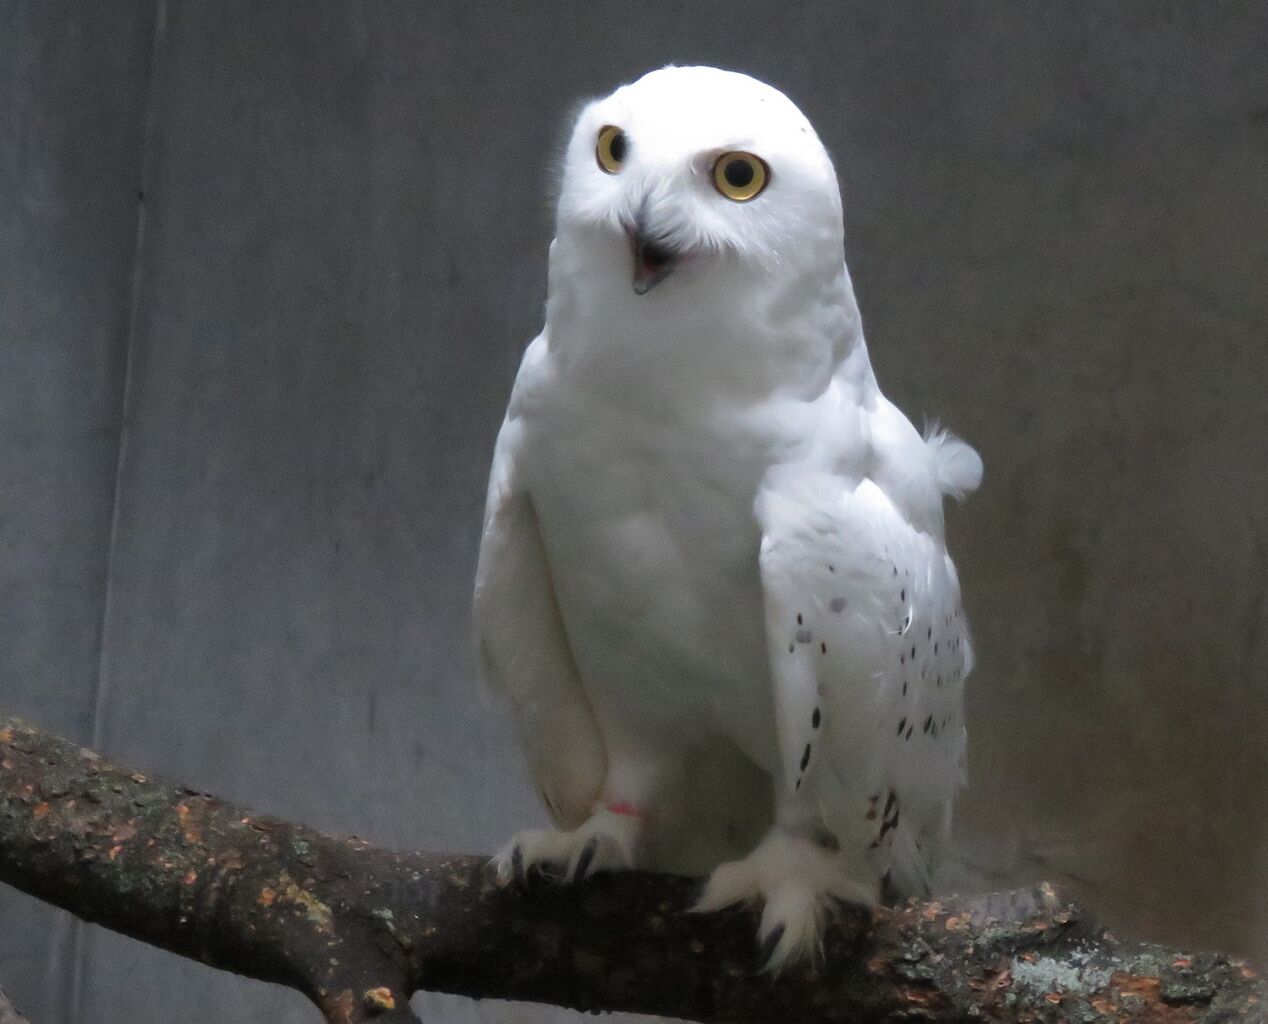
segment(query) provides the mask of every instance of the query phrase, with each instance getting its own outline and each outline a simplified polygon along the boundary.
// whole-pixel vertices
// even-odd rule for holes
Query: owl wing
[[[760,558],[783,782],[792,792],[812,796],[843,851],[909,893],[927,889],[930,866],[948,831],[953,800],[964,776],[963,682],[973,662],[955,572],[941,539],[915,529],[882,489],[871,480],[849,481],[828,473],[792,472],[767,480],[756,506],[763,533]]]
[[[590,706],[582,690],[557,603],[550,570],[530,495],[524,487],[519,465],[523,428],[514,395],[495,447],[474,591],[474,635],[479,673],[484,686],[509,705],[529,767],[549,812],[560,827],[575,827],[589,816],[606,774],[606,753]],[[531,346],[520,375],[531,372]]]

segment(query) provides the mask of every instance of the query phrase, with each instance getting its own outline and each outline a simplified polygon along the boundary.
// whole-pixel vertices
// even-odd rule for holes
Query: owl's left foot
[[[614,810],[605,807],[598,809],[582,826],[572,830],[527,830],[519,833],[491,859],[499,886],[525,882],[532,871],[561,882],[577,882],[599,872],[631,869],[634,865],[634,851],[642,826],[642,819],[619,808]]]
[[[775,826],[747,858],[719,865],[709,877],[702,895],[692,910],[706,913],[741,902],[764,901],[758,935],[764,969],[776,973],[787,966],[818,953],[825,914],[833,899],[874,906],[878,893],[875,883],[860,882],[839,853],[829,850],[810,839]]]

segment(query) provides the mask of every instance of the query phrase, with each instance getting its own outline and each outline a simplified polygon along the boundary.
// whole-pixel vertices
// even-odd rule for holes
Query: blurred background
[[[973,890],[1047,878],[1073,886],[1110,924],[1133,936],[1268,959],[1268,11],[1258,2],[728,4],[378,0],[0,0],[0,706],[124,761],[267,811],[399,846],[488,853],[514,829],[542,821],[503,714],[480,705],[468,658],[468,608],[488,459],[520,352],[540,325],[550,227],[550,169],[574,104],[664,63],[708,63],[746,71],[785,90],[813,121],[838,164],[845,198],[849,257],[881,386],[917,421],[937,416],[980,448],[987,468],[984,489],[949,518],[981,657],[970,688],[970,777],[946,885]],[[0,891],[0,982],[36,1024],[314,1021],[300,995],[216,973],[89,926],[7,889]],[[420,996],[430,1021],[565,1021],[570,1014]]]

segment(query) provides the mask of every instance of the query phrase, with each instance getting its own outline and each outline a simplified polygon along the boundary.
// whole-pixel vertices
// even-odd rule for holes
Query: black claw
[[[785,924],[778,924],[762,942],[759,954],[759,958],[764,968],[768,965],[778,944],[784,935],[785,929]]]
[[[585,879],[587,871],[597,851],[598,837],[591,837],[587,842],[580,854],[573,876],[573,882],[579,882]]]
[[[513,877],[516,884],[521,885],[526,884],[526,875],[523,860],[523,854],[521,845],[517,844],[513,847],[511,860]]]

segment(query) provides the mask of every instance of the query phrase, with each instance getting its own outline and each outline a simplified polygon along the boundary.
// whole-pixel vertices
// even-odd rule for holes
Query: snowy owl
[[[979,484],[982,463],[973,449],[941,430],[923,437],[877,387],[844,257],[841,198],[832,162],[805,116],[782,93],[741,73],[674,65],[651,73],[582,109],[564,156],[543,329],[524,354],[494,452],[474,598],[475,636],[483,681],[508,704],[533,778],[557,829],[520,832],[494,859],[504,884],[538,871],[565,881],[631,867],[709,873],[697,909],[760,901],[759,953],[772,969],[814,952],[832,899],[874,904],[884,881],[904,892],[925,892],[965,769],[964,683],[973,661],[956,572],[944,546],[943,495],[963,496]]]

